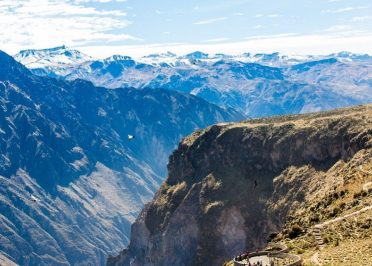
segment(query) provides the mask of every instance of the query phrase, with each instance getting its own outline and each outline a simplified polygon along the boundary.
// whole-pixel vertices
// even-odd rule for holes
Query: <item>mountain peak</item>
[[[372,57],[368,54],[363,54],[355,53],[347,51],[341,51],[341,52],[328,55],[330,56],[328,57],[333,57],[345,60],[347,61],[352,60],[370,60],[371,58]]]
[[[209,55],[200,51],[197,51],[190,53],[185,56],[186,58],[191,59],[207,59]]]
[[[111,56],[105,59],[105,61],[121,61],[134,60],[129,56],[118,55],[115,55]]]
[[[22,50],[18,53],[21,54],[26,55],[40,53],[44,52],[45,53],[49,53],[64,50],[72,50],[65,45],[60,45],[62,46],[51,47],[53,48],[36,49],[28,49]]]
[[[352,52],[346,51],[342,51],[340,52],[335,54],[331,54],[339,57],[350,57],[354,55]]]
[[[172,57],[176,57],[177,55],[169,51],[165,52],[167,53],[160,53],[150,54],[146,56],[142,57],[145,58],[163,58]]]
[[[93,58],[77,50],[70,48],[64,45],[55,47],[43,49],[35,49],[23,50],[14,56],[15,59],[25,65],[30,69],[41,68],[46,66],[51,67],[58,65],[66,65],[70,66],[79,65],[84,63],[88,61],[92,61]]]

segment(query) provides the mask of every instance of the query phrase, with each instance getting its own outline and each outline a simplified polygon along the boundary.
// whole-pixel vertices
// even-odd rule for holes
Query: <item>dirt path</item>
[[[346,215],[330,220],[324,222],[316,225],[313,228],[312,232],[317,242],[320,249],[323,249],[325,245],[324,244],[322,239],[320,238],[323,227],[333,223],[335,223],[346,219],[352,217],[369,210],[372,210],[372,206],[369,206],[362,209]],[[318,251],[311,257],[311,261],[317,265],[321,266],[322,265],[319,261],[319,251]]]
[[[372,209],[372,206],[369,206],[362,209],[346,215],[330,220],[327,221],[316,225],[313,227],[321,227],[321,228],[327,225],[341,221],[350,217],[356,216],[357,215],[361,213]]]

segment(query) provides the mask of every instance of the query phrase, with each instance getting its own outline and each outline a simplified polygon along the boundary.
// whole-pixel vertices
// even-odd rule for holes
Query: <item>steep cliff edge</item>
[[[325,208],[313,205],[322,201],[331,193],[351,183],[350,171],[362,164],[371,161],[372,137],[372,104],[322,113],[259,119],[241,123],[221,124],[196,132],[182,141],[176,151],[171,155],[168,166],[169,176],[155,196],[152,202],[147,205],[132,227],[131,241],[129,247],[116,257],[109,258],[108,265],[220,265],[246,249],[254,249],[264,247],[270,234],[284,230],[293,220],[305,227],[326,220],[330,215]],[[367,201],[360,200],[348,209],[354,208]],[[344,211],[340,210],[335,217]]]

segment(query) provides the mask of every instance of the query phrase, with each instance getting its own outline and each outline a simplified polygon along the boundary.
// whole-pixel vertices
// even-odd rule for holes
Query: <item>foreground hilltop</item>
[[[197,132],[182,140],[177,150],[171,155],[168,166],[169,176],[151,202],[146,206],[132,227],[131,241],[129,247],[116,257],[109,258],[107,265],[221,265],[247,249],[252,250],[265,247],[269,239],[284,242],[295,252],[305,257],[305,264],[313,260],[328,262],[337,248],[347,249],[351,242],[366,247],[364,259],[368,259],[371,223],[369,211],[363,212],[359,222],[345,233],[325,231],[314,237],[312,227],[353,212],[352,220],[358,218],[356,211],[372,205],[370,186],[372,166],[372,104],[322,113],[258,119],[240,123],[219,124]],[[327,246],[318,252],[318,245]],[[346,219],[337,222],[344,223],[351,222]]]

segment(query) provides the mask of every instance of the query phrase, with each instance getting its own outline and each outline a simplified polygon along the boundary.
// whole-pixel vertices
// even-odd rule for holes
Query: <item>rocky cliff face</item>
[[[332,190],[334,186],[345,181],[338,173],[359,153],[371,154],[372,142],[372,105],[358,107],[323,113],[252,120],[243,123],[221,124],[196,132],[182,141],[176,151],[171,155],[168,166],[169,176],[155,196],[152,202],[147,205],[132,227],[131,243],[118,257],[108,259],[108,265],[220,265],[246,249],[252,250],[265,246],[270,233],[282,230],[288,220],[288,216],[296,210],[309,204],[311,200]]]

